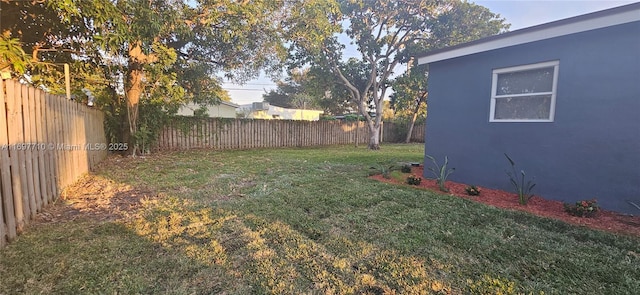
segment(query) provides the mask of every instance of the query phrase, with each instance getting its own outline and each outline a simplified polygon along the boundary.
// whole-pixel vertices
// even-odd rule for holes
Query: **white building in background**
[[[238,117],[242,118],[263,119],[301,120],[316,121],[320,119],[320,115],[324,113],[323,111],[302,109],[291,109],[273,106],[266,102],[255,102],[251,104],[241,105],[237,108]]]
[[[207,116],[214,118],[216,117],[221,118],[236,118],[236,110],[241,106],[230,102],[222,101],[216,105],[211,105],[205,106]],[[201,107],[200,105],[190,102],[181,107],[178,111],[176,115],[185,116],[194,116],[194,112],[200,109]]]

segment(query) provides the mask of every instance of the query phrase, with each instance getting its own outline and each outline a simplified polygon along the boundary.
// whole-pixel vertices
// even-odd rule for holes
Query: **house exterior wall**
[[[236,118],[236,107],[221,103],[222,104],[207,106],[207,113],[208,117],[216,118]],[[200,108],[200,106],[196,104],[192,103],[188,103],[180,108],[177,113],[177,115],[186,116],[194,116],[194,111]]]
[[[268,110],[253,110],[246,114],[246,118],[259,119],[272,119],[295,120],[318,121],[323,111],[314,110],[292,109],[284,108],[271,105]]]
[[[450,166],[457,168],[449,179],[464,183],[506,190],[513,190],[505,172],[511,168],[503,153],[506,153],[515,161],[517,168],[525,170],[527,177],[535,177],[534,193],[546,198],[569,202],[596,197],[603,208],[637,215],[640,210],[629,203],[640,205],[640,21],[540,41],[483,52],[429,64],[429,114],[426,121],[425,154],[433,156],[442,163],[444,156],[449,156]],[[554,122],[521,122],[515,123],[489,122],[490,103],[493,69],[550,61],[559,60],[559,68]],[[424,177],[433,177],[426,171]],[[425,166],[432,163],[427,160]]]

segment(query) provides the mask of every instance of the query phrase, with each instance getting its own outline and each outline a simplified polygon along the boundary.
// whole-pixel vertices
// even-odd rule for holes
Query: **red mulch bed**
[[[467,185],[450,181],[446,181],[446,187],[450,190],[449,194],[467,199],[501,208],[524,211],[540,216],[556,219],[568,223],[611,232],[637,236],[640,236],[640,216],[632,216],[604,210],[600,210],[595,217],[588,218],[572,216],[564,211],[563,203],[559,201],[549,200],[536,196],[529,200],[528,205],[519,205],[517,194],[478,186],[481,192],[480,196],[470,196],[466,193],[465,189]],[[430,179],[423,179],[420,185],[416,187],[441,193],[435,181]],[[409,185],[394,179],[386,179],[380,175],[375,175],[370,178],[383,182]],[[423,166],[418,167],[412,167],[412,173],[419,176],[423,176]]]

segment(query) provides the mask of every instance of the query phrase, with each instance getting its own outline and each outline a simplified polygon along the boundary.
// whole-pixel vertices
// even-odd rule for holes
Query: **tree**
[[[126,58],[125,73],[125,95],[127,103],[129,128],[131,134],[135,136],[138,132],[138,108],[142,97],[162,105],[161,101],[178,102],[190,101],[201,102],[216,102],[225,96],[216,73],[224,72],[226,77],[238,81],[255,77],[261,69],[274,70],[284,56],[282,47],[277,32],[278,28],[273,16],[279,14],[280,7],[276,1],[239,1],[227,0],[215,1],[128,0],[116,2],[117,6],[123,15],[124,30],[121,34],[124,38],[111,54]]]
[[[356,106],[350,101],[348,91],[331,71],[317,66],[313,66],[309,68],[304,84],[304,92],[317,99],[316,100],[316,104],[322,109],[323,109],[326,115],[337,115],[354,112]]]
[[[176,110],[179,104],[189,101],[205,104],[217,102],[229,97],[221,87],[220,75],[237,82],[256,76],[261,69],[269,73],[276,70],[286,55],[279,32],[282,5],[281,1],[185,0],[102,0],[91,1],[77,0],[22,1],[0,0],[2,5],[3,31],[22,44],[25,52],[33,57],[34,66],[25,71],[26,80],[37,85],[43,85],[53,92],[60,92],[61,63],[72,63],[75,88],[88,90],[92,93],[106,96],[97,100],[102,107],[107,106],[111,114],[118,117],[124,114],[122,119],[112,120],[126,131],[120,138],[131,142],[133,155],[139,151],[139,143],[148,142],[154,128],[159,129],[161,115]],[[140,113],[149,111],[149,116]]]
[[[263,95],[263,100],[273,105],[286,108],[295,108],[296,95],[299,97],[306,94],[303,85],[308,78],[307,76],[308,70],[292,69],[286,78],[277,82],[277,88]]]
[[[93,75],[101,57],[99,49],[101,40],[94,37],[107,35],[103,29],[110,27],[110,17],[117,15],[115,8],[109,0],[84,1],[52,0],[48,1],[24,1],[0,0],[0,18],[2,22],[1,33],[6,39],[13,40],[20,44],[23,55],[20,68],[14,68],[13,73],[36,86],[43,86],[53,93],[61,93],[65,91],[63,64],[71,64],[73,69],[80,68],[84,69],[72,73],[78,89],[82,89],[84,85],[85,75]],[[88,68],[94,69],[84,71]]]
[[[502,32],[508,27],[498,15],[492,13],[485,8],[471,3],[452,1],[404,0],[399,1],[381,0],[315,0],[303,6],[291,8],[293,15],[309,14],[312,16],[323,10],[323,18],[305,22],[291,23],[289,29],[292,58],[299,63],[317,64],[330,69],[347,89],[352,101],[366,120],[370,134],[369,149],[379,149],[379,138],[383,107],[383,100],[386,96],[390,78],[399,63],[408,61],[409,55],[416,53],[415,49],[436,48],[442,40],[457,42],[456,38],[446,39],[454,33],[472,31],[474,39]],[[345,64],[343,60],[344,45],[338,43],[338,36],[342,31],[343,26],[347,28],[344,32],[360,53],[359,63],[366,68],[365,83],[361,87],[344,72]],[[374,106],[375,116],[370,116],[368,106],[369,102]],[[462,23],[458,23],[460,16],[474,16],[474,18],[464,18]],[[318,28],[309,34],[308,27]],[[307,17],[303,19],[314,19]]]
[[[342,114],[351,110],[352,108],[348,100],[348,94],[333,74],[319,67],[312,67],[304,69],[294,68],[285,79],[277,82],[277,88],[262,96],[265,101],[277,106],[288,108],[309,108],[322,109],[326,115],[333,115]]]
[[[395,78],[391,85],[394,92],[390,97],[392,107],[396,115],[405,118],[409,118],[409,123],[406,137],[404,143],[410,143],[411,136],[416,120],[420,117],[426,116],[426,105],[428,93],[427,90],[427,74],[426,70],[420,67],[413,67],[402,75]]]

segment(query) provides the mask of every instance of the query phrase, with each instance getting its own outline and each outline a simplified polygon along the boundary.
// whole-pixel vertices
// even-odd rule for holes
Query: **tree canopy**
[[[390,96],[390,103],[396,117],[400,119],[401,123],[408,121],[408,126],[405,141],[406,143],[410,142],[412,131],[416,121],[426,117],[426,105],[428,93],[427,90],[427,72],[425,68],[416,66],[410,69],[403,74],[395,78],[392,82],[392,88],[394,92]]]
[[[70,64],[75,99],[81,100],[94,95],[97,103],[107,114],[113,140],[129,140],[136,153],[139,146],[144,150],[161,124],[162,115],[176,109],[182,102],[213,103],[229,98],[221,86],[222,78],[241,83],[262,73],[277,75],[284,63],[291,69],[299,68],[301,77],[292,76],[284,81],[282,90],[291,106],[309,104],[335,113],[354,107],[365,117],[371,134],[370,148],[377,149],[383,103],[398,65],[406,62],[417,52],[455,44],[505,31],[508,27],[500,17],[481,6],[456,0],[131,0],[28,0],[24,1],[0,0],[2,25],[0,29],[0,65],[32,84],[44,87],[55,94],[63,91],[63,64]],[[347,59],[341,37],[347,38],[359,52],[359,57]],[[287,84],[296,91],[286,90]]]
[[[276,72],[286,55],[278,20],[282,14],[282,0],[266,1],[200,0],[194,1],[162,0],[103,0],[89,1],[77,0],[19,1],[1,0],[2,37],[0,47],[18,43],[30,59],[20,62],[20,51],[3,50],[4,63],[12,63],[14,72],[33,84],[43,86],[53,92],[63,92],[62,63],[70,64],[77,97],[86,97],[87,91],[100,97],[97,102],[110,114],[120,118],[113,120],[121,140],[132,141],[135,154],[138,142],[151,140],[149,132],[139,132],[160,124],[149,121],[168,110],[175,110],[182,102],[212,103],[229,98],[220,85],[223,78],[235,81],[244,81],[258,75],[261,71]],[[142,104],[153,114],[149,116],[140,116],[139,109]]]
[[[344,85],[332,72],[325,68],[314,66],[302,69],[298,68],[294,68],[285,79],[277,82],[278,88],[263,95],[264,100],[274,105],[291,108],[311,108],[322,109],[326,115],[340,115],[352,112],[358,108],[350,101],[349,91]],[[343,64],[343,72],[355,82],[358,87],[363,88],[365,84],[366,74],[366,67],[355,59],[352,59]]]
[[[439,1],[423,0],[317,0],[312,2],[303,9],[293,11],[302,14],[324,9],[326,18],[314,19],[314,23],[292,23],[290,30],[294,38],[290,48],[291,60],[297,65],[310,64],[329,69],[347,90],[352,101],[366,119],[371,137],[368,148],[375,149],[379,148],[379,133],[382,117],[383,103],[390,85],[390,79],[399,64],[408,61],[412,55],[422,51],[441,47],[504,32],[508,27],[500,17],[483,7],[471,3],[452,0]],[[344,61],[344,45],[339,43],[339,34],[344,34],[357,49],[360,55],[356,60]],[[349,76],[345,70],[356,63],[361,67],[363,75]],[[369,114],[369,103],[374,107],[375,117]],[[304,30],[311,26],[318,30]]]

